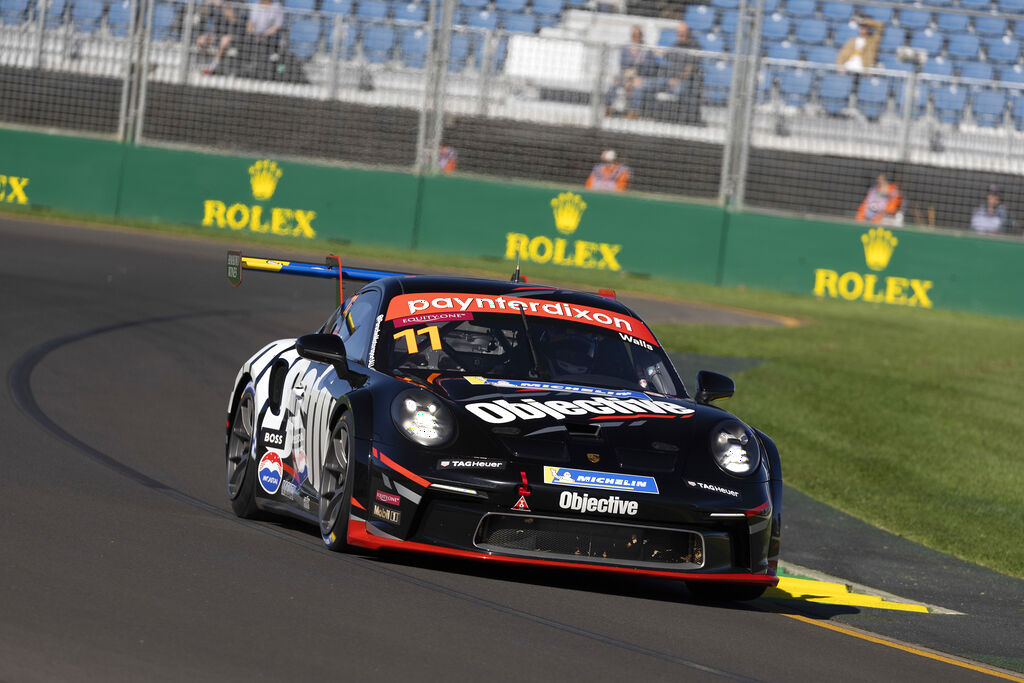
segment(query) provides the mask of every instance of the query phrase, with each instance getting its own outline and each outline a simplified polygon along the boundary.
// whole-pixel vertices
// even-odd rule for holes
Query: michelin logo
[[[488,385],[506,388],[525,389],[534,389],[540,391],[552,391],[562,393],[571,393],[606,396],[622,398],[635,398],[650,401],[650,397],[643,393],[630,390],[618,390],[583,386],[524,380],[514,380],[489,378],[474,376],[466,376],[464,379],[471,384],[478,385]]]
[[[659,490],[655,478],[647,476],[627,476],[610,473],[546,466],[544,466],[544,483],[566,486],[641,493],[658,494]]]

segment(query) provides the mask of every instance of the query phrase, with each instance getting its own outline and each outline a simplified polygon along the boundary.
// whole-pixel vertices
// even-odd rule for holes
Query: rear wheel
[[[690,581],[686,582],[687,588],[696,602],[704,602],[750,601],[761,597],[767,587],[763,585],[753,584],[738,584]]]
[[[348,548],[347,535],[349,512],[351,508],[352,478],[353,430],[348,412],[339,416],[332,430],[331,437],[321,473],[319,492],[320,496],[318,514],[322,539],[329,549],[342,552]]]
[[[228,495],[235,514],[244,518],[254,518],[258,511],[254,496],[256,465],[252,457],[252,449],[255,419],[255,404],[254,387],[250,382],[243,391],[232,417],[226,452],[226,482]]]

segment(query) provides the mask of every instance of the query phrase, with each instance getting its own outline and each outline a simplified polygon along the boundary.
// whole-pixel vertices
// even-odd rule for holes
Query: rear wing
[[[408,275],[403,273],[354,268],[342,268],[339,257],[332,254],[326,256],[325,265],[303,262],[291,261],[245,256],[239,250],[229,250],[227,254],[226,271],[229,282],[236,287],[242,283],[242,270],[250,270],[310,277],[322,279],[337,280],[336,301],[337,305],[341,305],[343,298],[343,278],[371,281],[386,277]]]

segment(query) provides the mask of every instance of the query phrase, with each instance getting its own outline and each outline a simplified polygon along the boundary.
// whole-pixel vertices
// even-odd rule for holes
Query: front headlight
[[[455,432],[455,424],[450,412],[441,401],[429,393],[420,389],[410,389],[402,392],[393,400],[391,413],[394,423],[407,438],[423,446],[440,446],[451,440]]]
[[[757,469],[760,456],[758,442],[751,429],[737,420],[727,420],[717,425],[712,431],[710,444],[712,453],[718,465],[727,473],[739,476],[745,476]]]

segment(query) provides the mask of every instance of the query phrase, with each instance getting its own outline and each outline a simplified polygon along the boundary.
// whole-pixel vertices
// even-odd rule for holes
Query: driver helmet
[[[569,335],[558,338],[549,344],[549,353],[557,374],[589,374],[594,364],[596,345],[590,337],[582,335]]]

